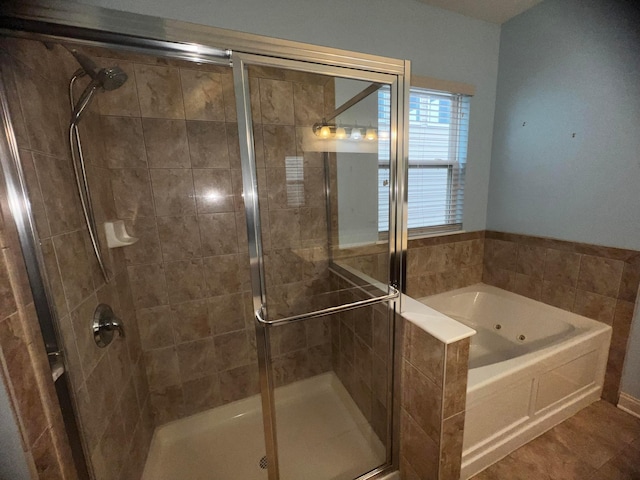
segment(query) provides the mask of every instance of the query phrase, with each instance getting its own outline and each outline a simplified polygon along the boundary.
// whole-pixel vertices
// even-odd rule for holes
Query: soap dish
[[[104,225],[108,248],[117,248],[131,245],[137,242],[138,238],[129,235],[127,231],[123,220],[116,220],[112,221],[108,221],[104,222]]]

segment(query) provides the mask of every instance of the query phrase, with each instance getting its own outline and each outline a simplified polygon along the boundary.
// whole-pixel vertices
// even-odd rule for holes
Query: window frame
[[[445,210],[446,222],[442,224],[407,228],[409,238],[416,238],[434,236],[463,230],[462,216],[463,212],[466,169],[466,157],[460,158],[461,127],[464,122],[450,120],[463,118],[463,100],[474,93],[472,86],[466,86],[467,92],[459,94],[447,91],[435,90],[422,85],[417,86],[412,84],[410,89],[410,106],[412,101],[413,91],[429,94],[436,98],[441,94],[443,99],[451,102],[448,113],[449,123],[423,121],[424,128],[434,128],[449,129],[448,159],[439,161],[429,160],[408,160],[407,183],[412,169],[424,168],[447,169],[447,191],[445,203]],[[411,135],[411,129],[422,123],[419,119],[411,119],[411,109],[409,105],[408,114],[409,126],[409,135]],[[378,170],[384,169],[389,170],[390,166],[389,161],[379,160]],[[388,230],[378,230],[379,240],[386,240],[388,236]],[[468,148],[468,132],[469,118],[465,119],[467,133],[465,152]],[[410,188],[407,186],[407,210],[409,205]],[[408,153],[411,151],[410,147],[411,141],[409,138]],[[467,105],[467,115],[469,110]]]

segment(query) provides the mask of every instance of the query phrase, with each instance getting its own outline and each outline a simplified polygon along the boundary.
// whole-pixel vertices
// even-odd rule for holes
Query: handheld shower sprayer
[[[79,64],[81,68],[76,71],[69,82],[69,95],[72,113],[69,128],[69,138],[73,169],[80,198],[83,214],[95,255],[101,271],[106,282],[110,281],[103,259],[91,199],[87,177],[87,173],[78,126],[82,116],[93,99],[97,90],[101,88],[105,91],[115,90],[123,85],[129,77],[122,69],[116,66],[99,69],[93,60],[76,50],[66,47]],[[77,103],[74,99],[74,86],[77,79],[86,75],[90,76],[91,80],[80,96]]]

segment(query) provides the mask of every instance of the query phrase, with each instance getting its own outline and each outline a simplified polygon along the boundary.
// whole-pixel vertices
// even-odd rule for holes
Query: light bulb
[[[360,128],[353,128],[351,134],[350,138],[354,140],[358,140],[362,139],[362,132]]]
[[[344,127],[339,127],[336,129],[336,133],[335,135],[337,139],[345,139],[347,136],[346,131]]]
[[[368,128],[366,131],[365,139],[372,141],[377,139],[377,134],[375,129],[373,128]]]
[[[325,125],[326,126],[322,126],[320,130],[320,137],[325,139],[330,137],[331,133],[331,131],[330,127]]]

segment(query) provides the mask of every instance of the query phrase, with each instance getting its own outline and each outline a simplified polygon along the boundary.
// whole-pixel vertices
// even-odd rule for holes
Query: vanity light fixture
[[[357,124],[352,126],[348,125],[342,125],[338,126],[325,123],[317,123],[311,128],[316,136],[322,139],[353,140],[358,141],[364,140],[373,141],[378,139],[378,129],[371,126],[365,129],[358,126]]]

